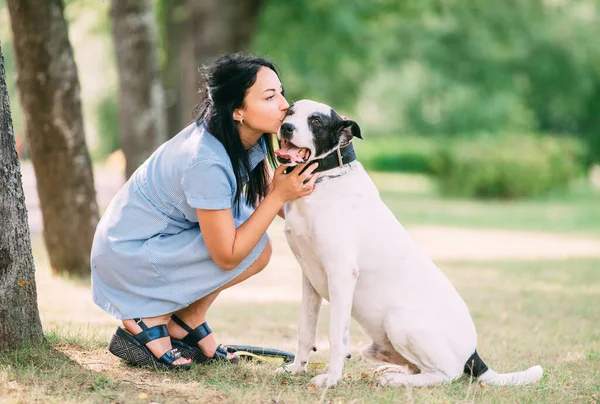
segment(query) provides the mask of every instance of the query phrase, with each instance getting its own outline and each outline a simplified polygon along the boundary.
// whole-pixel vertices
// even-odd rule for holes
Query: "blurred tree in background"
[[[600,47],[594,38],[600,37],[599,1],[554,2],[538,0],[495,2],[483,1],[425,0],[417,2],[399,2],[392,0],[319,1],[315,0],[281,2],[273,0],[264,2],[254,49],[273,58],[283,70],[283,79],[291,98],[317,98],[355,115],[370,131],[385,134],[465,134],[485,131],[496,132],[524,131],[581,135],[591,146],[600,136]],[[596,149],[595,159],[600,161],[600,149]]]
[[[157,54],[157,39],[156,24],[150,0],[112,0],[111,5],[112,24],[119,78],[120,139],[126,162],[125,174],[127,179],[166,139],[166,118],[163,87],[162,86]]]
[[[388,7],[378,1],[358,0],[299,0],[287,1],[265,0],[259,19],[257,33],[253,48],[260,54],[272,58],[282,72],[282,80],[286,90],[286,94],[290,102],[303,98],[313,98],[329,104],[340,110],[351,111],[356,108],[363,87],[378,67],[377,50],[388,41],[386,28],[379,26],[378,19],[385,14]]]
[[[89,253],[99,216],[90,158],[87,149],[81,109],[79,80],[63,12],[62,0],[47,2],[32,0],[8,0],[8,6],[13,34],[18,87],[25,118],[26,132],[37,181],[37,186],[43,218],[44,238],[53,272],[84,276],[89,274]]]
[[[256,20],[260,9],[258,0],[157,0],[156,8],[162,37],[163,76],[167,99],[168,123],[168,136],[173,136],[194,120],[193,112],[199,101],[199,91],[202,85],[199,70],[203,65],[208,65],[221,54],[227,52],[246,51],[257,29]]]
[[[416,103],[408,103],[409,129],[423,133],[462,133],[475,130],[520,130],[527,129],[551,133],[582,133],[599,126],[591,124],[592,104],[598,106],[598,91],[600,84],[598,65],[600,50],[597,44],[589,40],[600,35],[597,7],[591,2],[545,2],[541,0],[498,2],[473,1],[457,2],[437,0],[426,0],[421,2],[395,24],[393,36],[403,48],[402,52],[388,52],[386,65],[416,63],[419,67],[414,74],[420,85]]]

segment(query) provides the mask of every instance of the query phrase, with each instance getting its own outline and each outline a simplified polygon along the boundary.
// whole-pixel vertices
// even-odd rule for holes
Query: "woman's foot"
[[[159,358],[172,348],[171,340],[170,337],[163,337],[151,341],[146,344],[147,349],[157,358]],[[124,328],[133,335],[136,335],[142,332],[142,328],[133,320],[124,320],[122,321]],[[146,318],[142,319],[143,321],[149,328],[157,325],[166,324],[169,318],[168,316],[159,316],[161,317]],[[191,360],[188,358],[181,357],[173,362],[174,365],[181,365],[190,364]]]
[[[215,358],[215,353],[227,360],[234,360],[238,357],[232,353],[224,353],[221,346],[219,354],[217,351],[220,346],[216,342],[214,336],[206,324],[205,334],[197,343],[197,345],[205,356],[210,359]],[[183,340],[189,334],[189,330],[186,330],[182,325],[178,323],[177,319],[190,329],[194,330],[204,323],[203,319],[200,320],[188,319],[182,316],[180,317],[173,315],[170,322],[167,325],[168,330],[171,337],[178,340]]]

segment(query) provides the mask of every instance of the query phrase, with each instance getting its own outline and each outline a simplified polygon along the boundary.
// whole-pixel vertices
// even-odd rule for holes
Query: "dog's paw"
[[[275,373],[278,374],[283,374],[285,373],[294,375],[295,374],[308,371],[307,370],[307,365],[302,365],[294,363],[287,365],[282,366],[276,369]]]
[[[385,373],[380,376],[376,378],[375,386],[395,386],[399,385],[397,375],[396,373]]]
[[[387,373],[394,373],[407,374],[412,374],[412,373],[407,365],[383,365],[374,370],[373,374],[375,377],[383,375]]]
[[[325,387],[326,388],[334,387],[339,381],[341,377],[339,377],[325,373],[327,374],[322,374],[314,377],[311,379],[310,384],[315,386],[321,388]]]

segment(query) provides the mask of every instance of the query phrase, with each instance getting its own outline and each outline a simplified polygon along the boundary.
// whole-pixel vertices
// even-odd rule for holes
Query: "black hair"
[[[236,182],[236,192],[234,198],[234,207],[239,208],[244,180],[248,178],[245,188],[246,205],[254,206],[259,199],[266,196],[269,186],[269,181],[266,163],[267,158],[273,168],[277,165],[272,143],[271,134],[266,133],[260,138],[264,141],[266,148],[266,159],[261,162],[251,171],[247,151],[242,142],[236,123],[233,119],[233,110],[243,107],[246,92],[256,81],[258,70],[263,67],[271,69],[279,76],[278,72],[273,63],[259,56],[237,53],[229,53],[220,57],[210,66],[204,69],[203,76],[205,83],[200,102],[196,109],[196,124],[200,125],[205,122],[209,132],[222,143],[231,161]]]

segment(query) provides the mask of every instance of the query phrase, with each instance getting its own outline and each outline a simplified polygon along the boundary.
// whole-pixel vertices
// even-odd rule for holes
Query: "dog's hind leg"
[[[385,373],[394,372],[392,373],[414,374],[419,372],[418,368],[417,368],[398,353],[394,349],[388,341],[386,341],[387,349],[382,347],[380,344],[374,342],[370,345],[363,348],[361,352],[366,359],[378,362],[385,362],[386,364],[379,367],[373,372],[373,376],[379,376]]]
[[[420,370],[419,374],[405,374],[388,372],[378,377],[376,382],[380,385],[411,385],[422,386],[438,384],[451,381],[461,376],[463,372],[464,364],[456,356],[446,340],[438,331],[431,327],[416,313],[408,313],[400,309],[390,311],[386,317],[384,325],[388,338],[396,352],[415,366]]]
[[[361,353],[365,358],[372,361],[376,361],[380,362],[381,360],[378,356],[378,352],[380,351],[380,347],[377,343],[373,342],[373,343],[362,348]]]
[[[389,372],[378,377],[376,381],[377,385],[382,386],[405,386],[409,385],[414,386],[428,386],[451,382],[454,379],[441,374],[427,373],[423,373],[411,375],[412,374],[395,373]]]
[[[383,365],[379,367],[374,371],[373,370],[373,375],[377,377],[387,373],[394,373],[407,374],[407,375],[417,373],[408,365],[394,365],[386,364],[388,365]]]
[[[382,369],[385,367],[393,368],[394,366],[398,366],[402,368],[408,368],[408,373],[411,374],[418,373],[418,369],[411,363],[403,357],[394,349],[389,341],[385,341],[385,343],[383,344],[373,342],[372,344],[364,347],[361,351],[362,355],[367,359],[376,362],[381,362],[389,364],[381,367]]]
[[[376,384],[380,386],[403,386],[407,385],[422,386],[426,386],[446,383],[451,381],[459,376],[449,376],[441,372],[423,372],[419,373],[414,371],[414,367],[407,365],[384,365],[377,369],[373,374],[377,377]]]
[[[275,372],[280,373],[284,372],[293,374],[306,371],[309,357],[311,351],[316,351],[316,337],[318,320],[322,303],[322,299],[315,290],[308,279],[303,272],[302,291],[302,302],[300,318],[298,329],[298,344],[294,362],[292,364],[278,368]]]

